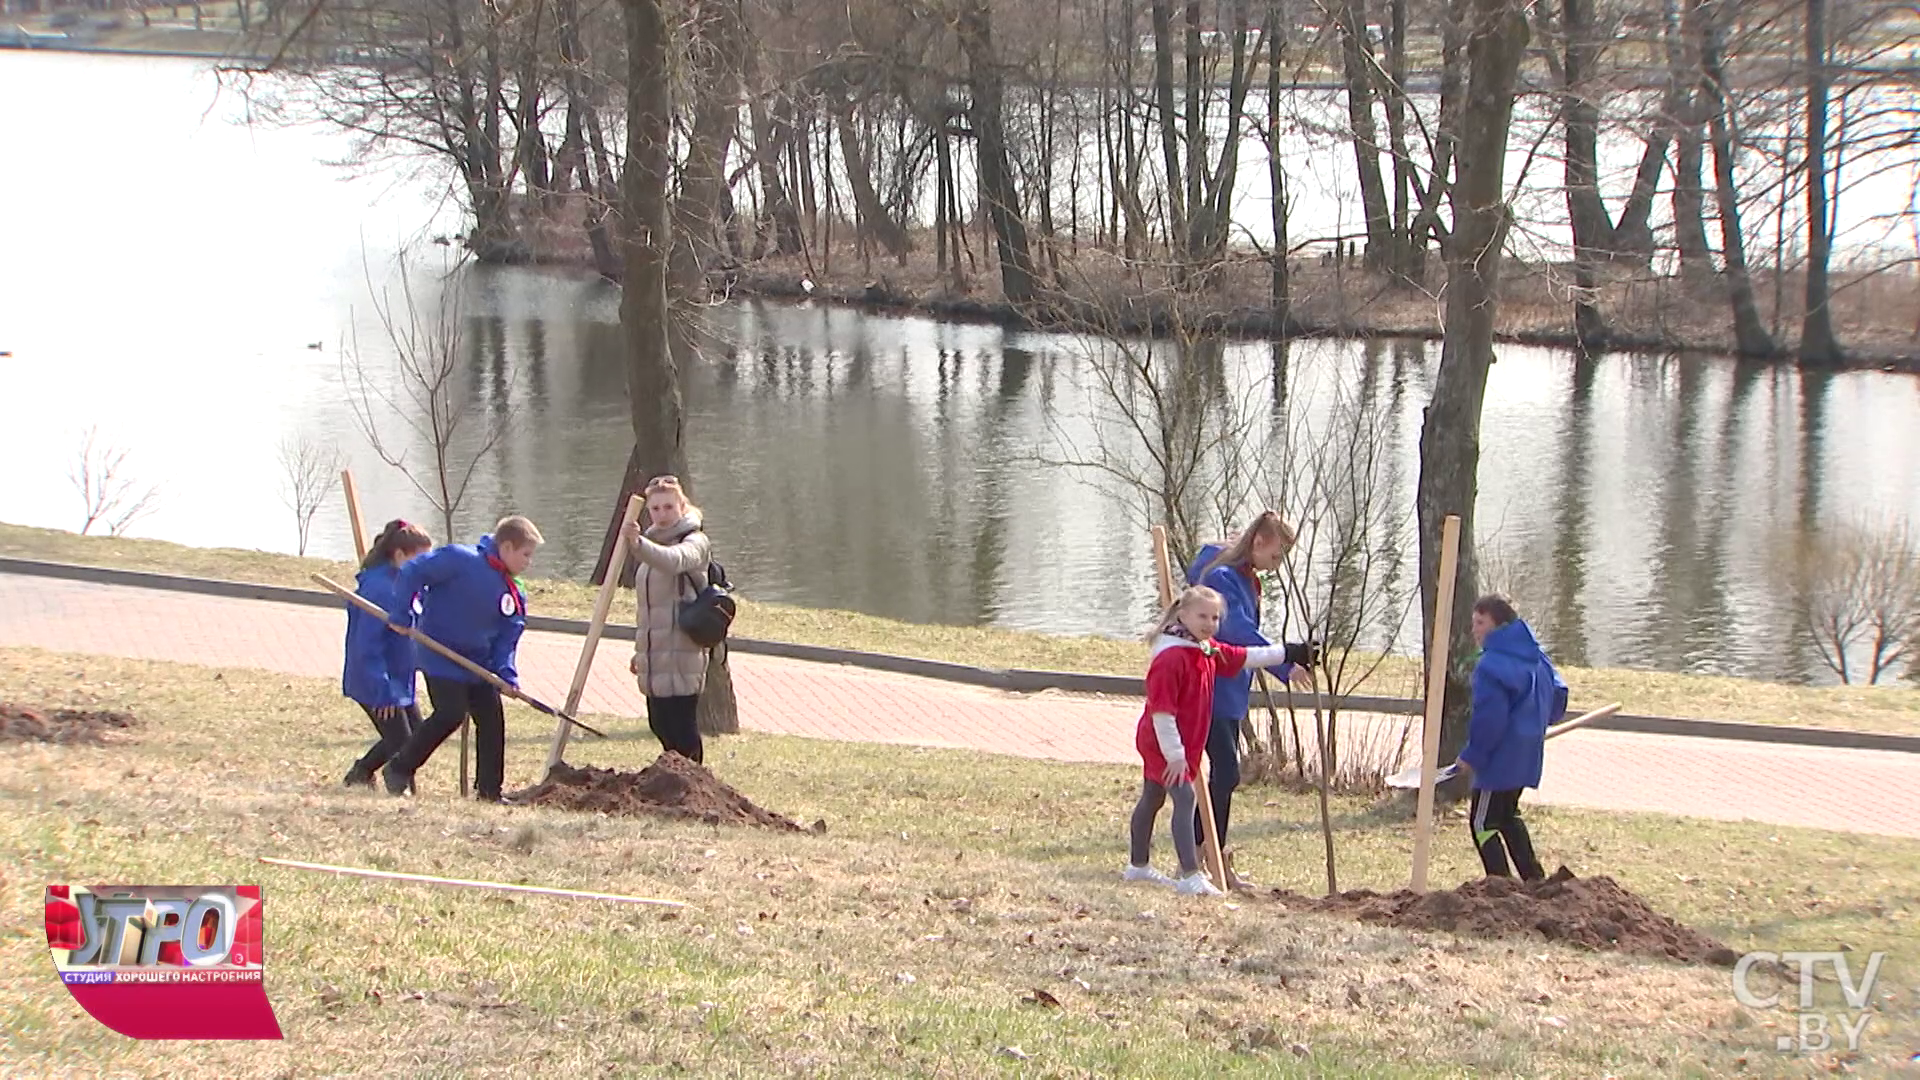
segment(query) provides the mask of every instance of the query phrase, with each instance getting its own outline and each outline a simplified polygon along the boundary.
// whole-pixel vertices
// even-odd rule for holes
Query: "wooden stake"
[[[370,545],[366,534],[363,517],[355,483],[351,469],[342,469],[341,478],[343,491],[349,515],[357,561],[364,561]]]
[[[1202,858],[1205,869],[1217,888],[1224,892],[1230,891],[1205,773],[1210,764],[1203,751],[1201,765],[1192,778],[1202,831]],[[1175,595],[1166,528],[1157,524],[1152,527],[1153,551],[1162,610],[1172,604]]]
[[[442,877],[293,861],[262,856],[257,859],[262,863],[299,869],[375,878],[464,887],[484,888],[533,894],[606,900],[616,902],[682,908],[688,906],[680,901],[637,897],[615,894]]]
[[[644,506],[644,499],[638,494],[629,498],[622,520],[620,537],[616,539],[592,613],[587,633],[563,709],[570,716],[579,707],[605,625],[623,573],[627,550],[623,537],[626,526],[636,522]],[[557,723],[547,763],[548,773],[561,762],[570,735],[571,725],[563,721]]]
[[[1444,519],[1439,573],[1435,597],[1435,618],[1425,706],[1421,782],[1418,796],[1411,887],[1415,893],[1425,893],[1431,844],[1434,795],[1448,665],[1448,657],[1462,520],[1456,515],[1449,515]]]

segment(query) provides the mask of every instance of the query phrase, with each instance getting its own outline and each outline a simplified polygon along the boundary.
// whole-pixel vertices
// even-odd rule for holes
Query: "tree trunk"
[[[1806,298],[1799,353],[1801,365],[1811,367],[1835,367],[1843,359],[1831,318],[1829,272],[1832,233],[1826,160],[1827,146],[1826,126],[1831,75],[1826,40],[1827,0],[1806,0],[1806,54],[1808,70],[1806,147],[1808,255]]]
[[[1290,244],[1288,237],[1288,203],[1286,179],[1282,161],[1281,96],[1283,88],[1282,54],[1285,19],[1278,2],[1274,0],[1269,9],[1264,33],[1268,49],[1268,68],[1266,114],[1269,176],[1271,193],[1270,204],[1274,241],[1272,257],[1270,298],[1276,337],[1283,337],[1291,332]]]
[[[887,212],[873,186],[868,159],[855,131],[852,104],[843,100],[835,100],[836,119],[842,152],[843,164],[854,198],[862,234],[871,237],[895,256],[905,255],[910,246],[906,232]]]
[[[1724,271],[1733,315],[1737,352],[1746,357],[1767,357],[1775,354],[1775,346],[1760,318],[1746,254],[1738,191],[1734,176],[1735,154],[1727,87],[1722,64],[1721,41],[1723,35],[1716,0],[1690,0],[1689,15],[1697,20],[1704,94],[1709,114],[1709,128],[1714,159],[1717,206],[1722,235]]]
[[[1201,6],[1199,0],[1187,0],[1184,10],[1185,34],[1183,52],[1185,78],[1183,108],[1185,135],[1184,183],[1188,216],[1188,236],[1185,251],[1192,251],[1198,218],[1202,216],[1202,176],[1208,156],[1205,120],[1208,107],[1208,89],[1202,71]]]
[[[1384,91],[1393,167],[1392,224],[1393,239],[1391,264],[1394,274],[1404,282],[1413,279],[1415,251],[1410,202],[1411,189],[1416,183],[1413,160],[1409,152],[1406,111],[1408,100],[1406,89],[1408,77],[1407,38],[1408,0],[1389,0],[1385,37],[1390,85]],[[1418,256],[1424,259],[1424,247]]]
[[[663,472],[685,477],[682,404],[677,367],[670,343],[670,320],[666,276],[672,237],[669,213],[670,160],[673,107],[669,82],[671,35],[659,0],[624,0],[628,55],[627,164],[624,177],[626,271],[620,313],[626,341],[630,417],[636,442],[632,460],[643,479]]]
[[[983,0],[977,0],[962,11],[956,23],[957,36],[967,57],[970,94],[969,116],[975,136],[980,188],[993,229],[1005,298],[1017,306],[1031,302],[1035,296],[1035,281],[1027,234],[1008,156],[1004,127],[1003,74],[992,42],[990,12]]]
[[[750,119],[758,173],[765,202],[763,213],[771,226],[775,253],[781,255],[797,254],[802,250],[803,238],[800,215],[781,173],[780,164],[792,132],[791,124],[782,124],[777,135],[759,85],[759,46],[750,41],[745,47],[744,57]]]
[[[1714,270],[1708,248],[1703,218],[1704,197],[1701,176],[1703,155],[1698,87],[1697,59],[1681,23],[1677,0],[1664,0],[1669,76],[1676,88],[1671,96],[1677,146],[1672,204],[1676,249],[1679,256],[1682,280],[1691,288],[1700,288],[1712,280]]]
[[[1466,35],[1460,12],[1455,5],[1448,4],[1439,11],[1442,48],[1442,61],[1438,125],[1434,141],[1434,160],[1428,186],[1421,191],[1421,206],[1413,225],[1413,246],[1419,255],[1410,268],[1409,282],[1416,287],[1424,287],[1427,270],[1426,251],[1430,238],[1443,241],[1446,234],[1441,221],[1441,208],[1450,193],[1466,84],[1465,61]]]
[[[1247,97],[1260,62],[1259,52],[1248,50],[1250,31],[1250,0],[1233,0],[1232,10],[1231,62],[1225,131],[1230,135],[1222,141],[1218,165],[1206,177],[1204,215],[1196,212],[1190,230],[1189,259],[1201,271],[1209,288],[1218,281],[1216,270],[1225,253],[1231,230],[1234,191],[1237,185],[1238,159]],[[1198,155],[1198,167],[1205,173],[1206,159],[1204,149]]]
[[[1374,63],[1365,32],[1367,27],[1366,0],[1341,0],[1338,10],[1351,139],[1360,181],[1366,232],[1365,265],[1370,269],[1382,269],[1391,254],[1391,218],[1380,164],[1377,128],[1374,116]]]
[[[1151,18],[1155,47],[1154,92],[1165,176],[1163,185],[1167,206],[1168,245],[1170,254],[1187,250],[1187,232],[1179,133],[1173,86],[1170,0],[1151,0]]]
[[[1463,743],[1470,706],[1469,673],[1464,663],[1472,648],[1470,615],[1477,585],[1473,538],[1481,414],[1492,353],[1499,271],[1510,212],[1504,203],[1504,166],[1519,67],[1528,43],[1527,20],[1512,0],[1471,0],[1466,12],[1469,80],[1459,139],[1459,179],[1452,192],[1454,231],[1447,246],[1448,280],[1443,350],[1421,436],[1421,461],[1417,502],[1424,645],[1430,650],[1436,614],[1442,524],[1447,514],[1459,515],[1462,527],[1448,671],[1442,733],[1442,760],[1453,760]]]
[[[1563,120],[1566,155],[1564,174],[1574,253],[1574,306],[1576,337],[1581,349],[1601,348],[1607,336],[1604,318],[1598,306],[1596,265],[1601,251],[1611,248],[1613,227],[1599,189],[1597,139],[1600,109],[1589,95],[1588,80],[1600,51],[1593,32],[1591,0],[1562,0],[1562,27],[1565,37]]]
[[[709,651],[705,684],[696,705],[697,730],[705,737],[737,733],[739,729],[737,706],[731,677],[728,646],[724,642]]]
[[[708,294],[708,275],[721,267],[723,260],[717,240],[723,196],[725,192],[725,162],[738,119],[736,106],[742,66],[740,53],[744,43],[744,28],[738,24],[735,0],[703,0],[692,9],[689,39],[692,107],[687,154],[681,170],[678,196],[674,209],[674,244],[670,259],[670,281],[677,300],[703,302]]]
[[[618,195],[596,106],[596,98],[587,74],[589,68],[579,29],[578,0],[559,0],[557,11],[559,45],[567,104],[567,132],[560,161],[559,185],[565,188],[569,174],[577,176],[577,190],[588,198],[584,224],[598,274],[609,280],[619,280],[623,272],[621,257],[608,226]]]

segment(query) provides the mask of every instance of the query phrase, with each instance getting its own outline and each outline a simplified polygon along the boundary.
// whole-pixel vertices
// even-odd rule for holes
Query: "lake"
[[[343,355],[388,358],[368,283],[391,289],[393,250],[410,242],[432,266],[444,250],[422,240],[461,229],[444,192],[404,162],[340,170],[346,142],[332,131],[244,126],[245,104],[190,61],[0,51],[0,94],[19,105],[0,115],[10,166],[0,173],[6,256],[0,263],[0,347],[11,422],[0,428],[0,520],[77,530],[83,505],[68,476],[86,428],[127,449],[131,475],[162,484],[158,508],[130,532],[189,544],[294,550],[294,516],[281,500],[277,448],[291,436],[335,444],[350,460],[370,516],[435,520],[426,500],[373,454],[355,421]],[[1051,462],[1126,443],[1094,376],[1103,342],[827,307],[747,302],[712,312],[723,345],[686,374],[690,468],[724,563],[749,597],[931,622],[1129,636],[1143,629],[1153,597],[1147,535],[1113,483]],[[1560,660],[1577,663],[1818,680],[1782,581],[1783,554],[1858,514],[1920,520],[1920,379],[1869,372],[1817,375],[1708,357],[1615,356],[1580,364],[1566,352],[1501,347],[1485,403],[1479,538]],[[531,514],[549,536],[535,573],[584,578],[596,556],[630,444],[615,288],[582,273],[483,267],[462,284],[462,384],[477,428],[511,412],[516,434],[477,460],[461,540],[509,510]],[[1230,343],[1217,358],[1218,376],[1248,435],[1264,449],[1358,401],[1375,417],[1381,499],[1403,515],[1411,505],[1421,413],[1438,361],[1438,344],[1309,341],[1286,350],[1283,380],[1267,343]],[[314,524],[313,553],[350,555],[346,517],[336,496]],[[1402,566],[1384,584],[1404,612],[1408,579]],[[1400,647],[1418,641],[1403,619]]]

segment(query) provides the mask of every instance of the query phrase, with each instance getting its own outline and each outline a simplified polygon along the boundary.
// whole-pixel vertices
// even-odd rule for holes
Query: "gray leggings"
[[[1192,783],[1183,783],[1169,789],[1154,781],[1144,781],[1140,797],[1131,817],[1130,860],[1133,866],[1147,866],[1150,860],[1151,836],[1158,813],[1170,794],[1173,803],[1172,828],[1175,850],[1182,876],[1196,872],[1199,868],[1194,831],[1196,796]]]

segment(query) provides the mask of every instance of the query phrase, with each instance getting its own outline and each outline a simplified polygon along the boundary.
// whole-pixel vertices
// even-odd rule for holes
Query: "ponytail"
[[[1243,531],[1196,575],[1197,579],[1204,579],[1205,575],[1221,565],[1240,567],[1246,564],[1251,560],[1252,545],[1257,538],[1266,538],[1277,535],[1282,538],[1286,547],[1290,548],[1298,541],[1295,532],[1277,512],[1272,510],[1263,510],[1247,528]]]
[[[369,549],[361,564],[362,570],[390,564],[397,552],[422,550],[432,546],[432,538],[425,530],[402,519],[394,519],[386,524]]]

